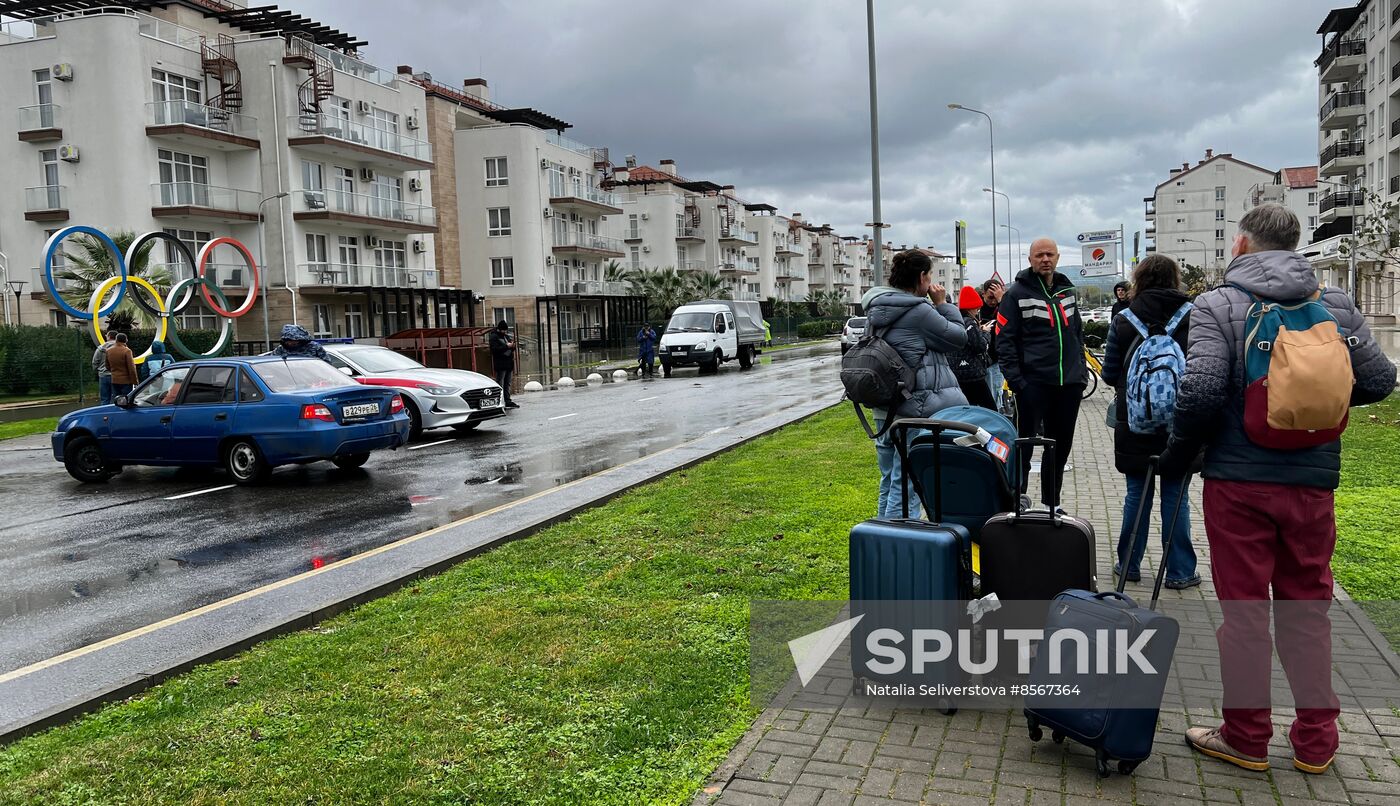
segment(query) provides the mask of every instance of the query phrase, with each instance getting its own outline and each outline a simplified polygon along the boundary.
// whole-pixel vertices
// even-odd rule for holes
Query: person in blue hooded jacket
[[[931,281],[931,259],[922,252],[910,250],[896,254],[892,260],[888,286],[873,287],[862,298],[862,307],[867,318],[867,333],[882,337],[915,372],[914,393],[894,412],[897,418],[926,418],[947,407],[968,404],[947,357],[965,347],[967,337],[961,313],[956,306],[948,302],[946,288]],[[876,514],[881,517],[901,517],[903,508],[902,471],[890,431],[876,440],[877,458],[882,473]],[[875,418],[881,425],[886,414],[878,411]]]
[[[324,349],[314,341],[311,335],[304,327],[294,324],[286,324],[282,329],[279,346],[273,350],[273,354],[283,357],[296,356],[305,356],[327,360],[327,355]]]
[[[138,367],[139,373],[142,381],[157,373],[163,368],[175,362],[173,358],[167,351],[164,342],[156,340],[151,343],[150,354]]]

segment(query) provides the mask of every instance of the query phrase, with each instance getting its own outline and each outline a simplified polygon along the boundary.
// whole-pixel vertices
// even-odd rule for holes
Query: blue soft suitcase
[[[1016,509],[1017,491],[1014,475],[1018,467],[1016,426],[999,413],[976,406],[955,406],[936,412],[930,420],[906,420],[909,428],[927,429],[930,433],[916,436],[909,445],[908,466],[913,476],[929,491],[936,486],[943,502],[942,520],[967,527],[973,543],[977,543],[983,526],[992,516]],[[962,438],[976,434],[980,428],[997,440],[996,444],[1002,451],[1001,456],[982,445],[963,446],[956,443]],[[939,451],[934,459],[933,442],[939,442]]]
[[[862,682],[930,684],[942,683],[955,684],[963,680],[956,663],[943,663],[935,673],[874,676],[867,667],[866,636],[883,623],[909,626],[912,619],[920,626],[943,628],[953,633],[963,625],[965,603],[971,596],[971,538],[965,526],[938,522],[942,501],[936,488],[931,508],[925,500],[922,483],[916,477],[913,485],[935,522],[908,518],[908,480],[911,476],[905,472],[905,517],[896,519],[870,519],[854,526],[849,537],[851,617],[864,616],[852,632],[852,667],[858,692]],[[907,455],[904,449],[904,434],[908,429],[897,422],[892,436],[907,471]],[[942,703],[943,711],[952,713],[953,703]],[[928,606],[909,604],[928,602]]]
[[[1165,561],[1176,515],[1167,529],[1151,602],[1145,609],[1123,593],[1126,574],[1126,563],[1115,591],[1103,593],[1074,589],[1063,591],[1051,601],[1044,630],[1047,637],[1066,627],[1080,630],[1090,636],[1089,658],[1098,658],[1098,630],[1107,630],[1110,636],[1123,629],[1129,646],[1148,629],[1156,631],[1141,653],[1157,673],[1149,675],[1129,665],[1128,673],[1101,675],[1063,673],[1053,676],[1049,671],[1049,653],[1043,641],[1028,679],[1029,686],[1063,685],[1078,686],[1080,694],[1066,697],[1052,691],[1025,698],[1024,712],[1031,741],[1039,741],[1047,727],[1058,744],[1066,737],[1095,750],[1098,775],[1109,776],[1109,761],[1116,761],[1119,773],[1129,774],[1151,754],[1159,709],[1180,629],[1175,619],[1155,611],[1165,574]],[[1155,485],[1155,456],[1148,473],[1147,486]],[[1137,516],[1140,525],[1147,508],[1142,507]],[[1125,702],[1144,707],[1114,707]],[[1110,646],[1109,656],[1117,657]]]

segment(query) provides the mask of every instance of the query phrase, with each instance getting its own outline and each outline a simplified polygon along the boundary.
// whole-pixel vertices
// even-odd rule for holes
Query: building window
[[[1215,233],[1215,240],[1225,240],[1225,230],[1222,228],[1216,228]]]
[[[346,304],[345,309],[345,327],[344,336],[350,338],[363,338],[365,334],[364,321],[364,316],[361,304]]]
[[[158,161],[161,201],[163,206],[186,205],[206,207],[210,205],[208,179],[208,161],[205,157],[158,149]]]
[[[334,198],[337,210],[347,212],[355,212],[355,202],[356,182],[354,170],[343,166],[333,166],[332,173],[334,192]],[[316,167],[318,187],[315,189],[319,190],[319,172],[320,166],[313,163]]]
[[[1178,198],[1175,200],[1177,204],[1184,204],[1186,200],[1185,200],[1184,196],[1183,198]]]
[[[313,337],[320,339],[332,337],[331,322],[331,307],[327,304],[315,304],[313,312]]]
[[[1309,230],[1313,230],[1317,228],[1317,216],[1308,216],[1308,226]]]
[[[1216,260],[1222,260],[1226,254],[1224,249],[1217,248],[1215,251],[1215,256]]]
[[[319,163],[302,160],[303,190],[309,193],[318,193],[324,190],[324,179],[323,166]]]
[[[329,272],[329,267],[327,247],[327,238],[324,234],[306,233],[305,238],[308,268],[314,273],[320,273],[324,274]],[[319,277],[315,277],[319,281],[325,282]]]
[[[632,239],[636,239],[640,238],[639,218],[638,214],[629,214],[628,221],[627,238]]]
[[[491,258],[491,286],[514,286],[513,258],[508,257]]]
[[[1317,203],[1317,191],[1310,191],[1307,195],[1307,204],[1310,206],[1315,206]]]
[[[506,207],[488,208],[488,236],[507,236],[511,234],[510,208]]]
[[[1222,186],[1217,186],[1215,189],[1215,200],[1220,203],[1224,202],[1226,198],[1226,188]]]
[[[1178,181],[1174,184],[1179,187],[1183,187],[1185,183],[1183,182],[1185,181]]]
[[[54,128],[52,80],[50,69],[42,69],[33,71],[36,102],[39,106],[39,115],[38,128]]]
[[[56,149],[44,149],[39,151],[41,166],[41,183],[46,189],[46,209],[57,210],[63,207],[59,182],[59,166],[58,153]]]
[[[337,243],[338,250],[337,255],[339,266],[346,270],[347,275],[351,273],[347,267],[358,267],[360,263],[359,256],[359,246],[357,236],[337,236]]]
[[[68,326],[68,318],[66,314],[59,310],[51,310],[51,324],[55,327],[63,328]]]
[[[158,115],[165,114],[166,118],[157,118],[158,122],[185,123],[183,107],[187,104],[198,105],[202,103],[202,82],[196,78],[189,78],[159,70],[152,69],[152,99],[160,106],[156,107]]]
[[[561,341],[566,342],[572,342],[576,341],[575,321],[575,311],[568,309],[559,309],[559,324]]]
[[[1225,211],[1222,209],[1217,209],[1215,212],[1215,221],[1225,221]]]
[[[509,184],[507,158],[503,156],[485,158],[485,186],[490,187],[506,186]]]
[[[631,268],[636,270],[641,269],[640,248],[636,246],[631,246],[629,252]]]
[[[514,330],[516,324],[515,311],[514,307],[493,307],[492,312],[491,324],[496,324],[505,321],[511,330]]]

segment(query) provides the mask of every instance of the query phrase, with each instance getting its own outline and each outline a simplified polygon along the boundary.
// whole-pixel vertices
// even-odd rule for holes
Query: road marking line
[[[637,400],[638,403],[658,399],[659,396],[652,396]]]
[[[237,486],[236,484],[228,484],[220,486],[186,493],[167,497],[163,500],[171,501],[205,494],[230,489]]]
[[[575,412],[575,413],[566,414],[548,418],[550,421],[562,419],[575,416],[579,414]]]
[[[444,444],[456,441],[449,438],[430,443],[414,445],[407,447],[410,451]]]

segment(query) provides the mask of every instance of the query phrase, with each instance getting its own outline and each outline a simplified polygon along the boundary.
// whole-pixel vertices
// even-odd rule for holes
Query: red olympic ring
[[[238,240],[228,237],[221,237],[210,241],[202,246],[197,256],[198,276],[203,281],[208,267],[208,263],[215,247],[224,244],[234,247],[243,257],[252,275],[247,294],[242,304],[232,311],[226,310],[215,301],[205,283],[201,282],[200,290],[207,306],[214,312],[226,318],[237,318],[249,312],[255,303],[260,285],[258,265],[246,246]]]

